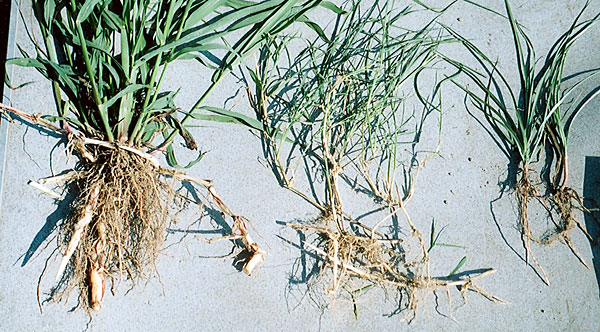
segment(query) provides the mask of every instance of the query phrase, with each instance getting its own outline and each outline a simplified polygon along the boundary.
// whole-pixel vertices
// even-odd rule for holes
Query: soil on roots
[[[549,284],[548,278],[544,270],[533,254],[530,245],[531,241],[543,245],[550,245],[559,240],[563,240],[573,253],[584,266],[589,267],[583,258],[575,248],[572,240],[569,235],[571,231],[577,227],[583,232],[590,242],[594,242],[592,238],[585,228],[574,216],[575,210],[579,209],[591,215],[590,211],[584,207],[582,199],[575,190],[567,187],[554,189],[552,195],[542,195],[538,189],[528,178],[527,166],[524,166],[522,176],[515,188],[515,190],[519,205],[519,216],[521,227],[521,234],[525,255],[526,264],[530,264],[529,259],[531,258],[539,270],[541,279],[547,284]],[[531,199],[536,200],[541,203],[547,212],[547,216],[553,223],[555,228],[546,232],[540,239],[532,236],[531,228],[528,217],[528,205]]]
[[[77,178],[68,183],[76,197],[71,214],[59,226],[59,249],[64,253],[75,231],[77,224],[92,206],[92,220],[82,231],[80,240],[59,283],[52,291],[50,295],[51,300],[67,300],[71,291],[77,287],[80,292],[79,305],[88,304],[84,307],[97,309],[91,301],[91,271],[93,270],[102,276],[102,292],[104,292],[104,277],[110,278],[113,284],[124,277],[130,280],[135,284],[138,280],[150,277],[155,268],[154,264],[163,244],[166,228],[169,222],[169,209],[173,196],[173,190],[161,177],[151,162],[134,154],[118,149],[108,149],[99,147],[96,152],[96,160],[92,162],[81,162]]]
[[[578,195],[570,188],[559,189],[559,190],[548,198],[553,205],[558,214],[559,221],[555,223],[556,231],[551,234],[545,236],[540,242],[543,244],[548,245],[563,237],[568,242],[568,234],[575,226],[576,220],[574,216],[574,211],[575,207],[573,201]]]
[[[521,230],[521,237],[524,249],[525,249],[525,263],[531,266],[545,284],[549,285],[549,280],[545,271],[542,266],[537,260],[531,249],[531,241],[536,239],[532,237],[528,214],[528,205],[531,199],[540,200],[545,207],[546,205],[545,199],[541,194],[535,185],[529,179],[528,165],[524,165],[522,169],[522,177],[516,185],[515,190],[519,205],[519,209]],[[530,262],[530,257],[537,269]]]
[[[531,198],[535,199],[540,197],[540,194],[537,188],[531,183],[529,179],[527,166],[523,166],[523,170],[522,177],[516,185],[515,190],[519,204],[520,221],[522,234],[521,235],[523,244],[525,251],[525,259],[527,264],[529,264],[529,257],[532,256],[530,247],[531,231],[528,216],[528,205]]]
[[[359,234],[340,233],[336,231],[320,233],[323,238],[328,258],[337,258],[328,262],[334,273],[334,282],[333,291],[339,284],[349,286],[352,282],[348,277],[353,276],[358,278],[350,278],[360,282],[351,287],[360,288],[366,285],[359,281],[377,284],[382,287],[391,286],[400,293],[408,296],[406,307],[410,312],[415,313],[417,306],[416,290],[428,287],[428,277],[422,274],[421,270],[425,269],[425,256],[419,255],[420,261],[406,262],[406,256],[403,249],[396,245],[387,244],[380,240],[367,235]]]
[[[555,230],[549,232],[538,242],[545,245],[549,245],[553,243],[557,240],[563,240],[582,264],[589,269],[588,265],[583,258],[575,248],[574,244],[569,235],[571,231],[577,227],[581,230],[591,243],[595,243],[592,237],[588,232],[584,226],[575,218],[574,213],[576,209],[580,209],[585,213],[592,215],[591,211],[584,207],[583,202],[581,198],[574,189],[567,187],[558,189],[552,196],[547,198],[558,216],[558,222],[554,219],[552,210],[549,210],[550,216],[555,226]]]
[[[316,262],[311,264],[304,262],[304,266],[317,266],[318,277],[315,281],[331,281],[332,285],[326,289],[330,299],[334,300],[346,294],[341,289],[350,295],[356,316],[356,296],[364,290],[376,286],[395,297],[392,315],[404,312],[403,318],[411,321],[416,318],[419,303],[426,298],[428,293],[444,289],[448,295],[448,302],[451,308],[449,291],[451,287],[457,287],[463,295],[468,290],[474,291],[494,302],[504,302],[499,298],[487,293],[474,282],[496,271],[492,269],[483,269],[466,271],[454,277],[430,277],[429,272],[429,255],[423,250],[421,238],[414,234],[402,240],[370,235],[374,230],[369,228],[364,231],[341,232],[337,229],[332,229],[330,220],[326,216],[319,221],[305,225],[295,224],[289,225],[297,230],[306,231],[318,236],[312,240],[303,240],[304,245],[315,254]],[[312,287],[314,283],[303,277],[309,287],[307,291],[312,293],[311,298],[316,299],[320,298],[319,293],[322,287]],[[308,278],[314,273],[310,271]]]

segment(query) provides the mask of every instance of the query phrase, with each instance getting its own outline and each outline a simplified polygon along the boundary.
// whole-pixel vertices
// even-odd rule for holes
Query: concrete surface
[[[305,293],[307,285],[296,282],[300,252],[293,244],[299,244],[298,235],[281,223],[317,218],[319,212],[294,194],[280,187],[264,162],[259,140],[242,127],[210,125],[193,131],[201,149],[210,151],[201,162],[189,171],[194,176],[212,179],[223,199],[234,211],[251,219],[269,253],[264,264],[255,275],[249,277],[233,268],[233,258],[206,258],[227,255],[231,250],[231,243],[204,244],[193,236],[219,236],[219,227],[207,216],[193,218],[193,213],[171,227],[166,247],[157,264],[160,275],[128,292],[128,283],[121,284],[114,295],[107,291],[101,312],[94,314],[91,323],[85,311],[69,312],[74,303],[45,305],[41,314],[36,301],[36,286],[47,259],[56,246],[54,241],[40,241],[63,211],[48,197],[28,186],[27,181],[65,170],[64,147],[57,138],[39,129],[17,122],[9,125],[0,227],[0,331],[131,331],[364,331],[368,330],[433,331],[598,331],[600,327],[600,300],[597,273],[584,267],[563,243],[544,247],[532,243],[534,253],[547,272],[552,285],[546,286],[522,260],[523,252],[517,220],[515,197],[508,193],[500,197],[500,185],[507,177],[507,160],[475,119],[466,113],[462,93],[449,87],[444,93],[445,109],[440,156],[430,160],[420,173],[414,197],[407,207],[418,228],[428,237],[432,220],[447,228],[442,240],[465,248],[437,248],[432,251],[432,275],[446,275],[464,255],[468,258],[463,270],[494,267],[498,273],[478,282],[488,292],[504,299],[511,304],[495,304],[472,292],[467,294],[465,305],[456,290],[451,290],[453,307],[448,306],[444,292],[434,295],[424,294],[416,321],[409,325],[401,320],[403,314],[387,317],[395,308],[395,299],[374,288],[358,298],[359,319],[355,321],[351,303],[346,300],[335,301],[326,307],[327,299]],[[508,22],[460,1],[440,19],[462,33],[499,61],[499,67],[517,84],[512,43]],[[586,195],[598,198],[600,155],[599,99],[595,99],[577,118],[571,135],[570,158],[572,170],[569,185]],[[555,39],[565,31],[585,0],[512,0],[515,15],[527,30],[540,56],[544,55]],[[13,92],[10,101],[13,106],[30,113],[53,112],[50,85],[32,69],[9,68],[14,83],[36,82]],[[182,87],[177,104],[184,109],[192,105],[206,84],[197,78],[205,77],[202,68],[192,61],[174,65],[165,89]],[[600,24],[596,26],[576,43],[569,57],[566,74],[600,66]],[[23,26],[34,26],[29,1],[18,2],[21,14],[12,30],[18,44],[29,50],[33,49]],[[369,199],[344,188],[348,212],[357,217],[375,206]],[[580,232],[573,232],[573,242],[585,260],[599,269],[598,254]],[[209,104],[220,106],[241,88],[231,76],[210,99]],[[240,92],[227,105],[237,104],[235,110],[251,114]],[[482,4],[503,12],[502,1],[482,0]],[[47,292],[53,284],[53,277],[44,277],[40,292]],[[600,11],[600,1],[593,0],[586,16]],[[539,235],[546,225],[539,217],[533,226]],[[318,12],[312,15],[318,20],[326,20],[328,13]],[[363,221],[373,225],[381,215],[375,215]],[[59,262],[50,260],[48,267],[52,274]],[[25,254],[37,247],[33,256],[24,264]],[[178,230],[190,229],[194,232],[183,237]],[[590,88],[600,85],[600,79],[589,83]],[[426,139],[422,150],[432,148]],[[579,218],[593,228],[593,221]],[[330,285],[316,284],[322,289]]]

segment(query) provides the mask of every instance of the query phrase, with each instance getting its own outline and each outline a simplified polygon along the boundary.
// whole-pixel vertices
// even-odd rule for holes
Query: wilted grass
[[[580,103],[573,106],[572,102],[577,96],[579,86],[594,74],[588,76],[567,89],[562,88],[564,80],[563,71],[569,51],[577,38],[587,31],[598,21],[600,13],[589,20],[582,20],[582,16],[588,6],[589,1],[581,10],[570,27],[554,44],[539,67],[533,44],[513,15],[508,0],[505,0],[505,6],[512,33],[520,83],[517,90],[512,86],[504,74],[498,70],[497,64],[471,42],[447,26],[446,28],[453,36],[461,41],[464,46],[477,60],[484,71],[480,72],[453,59],[446,60],[463,72],[475,85],[475,89],[457,83],[466,93],[476,108],[481,111],[493,132],[495,140],[509,158],[517,154],[521,176],[514,187],[519,201],[523,245],[525,249],[525,260],[528,265],[530,256],[543,274],[543,280],[548,283],[547,277],[542,267],[531,253],[530,242],[532,238],[527,213],[528,202],[532,199],[538,199],[549,209],[546,198],[532,182],[530,176],[531,166],[547,143],[556,150],[558,157],[556,175],[551,186],[554,194],[551,198],[560,210],[566,207],[557,199],[565,189],[568,171],[566,150],[569,127],[574,117],[597,93],[588,94]],[[567,216],[561,211],[561,224],[555,222],[558,231],[580,260],[581,259],[572,246],[565,230],[573,228],[571,212]]]

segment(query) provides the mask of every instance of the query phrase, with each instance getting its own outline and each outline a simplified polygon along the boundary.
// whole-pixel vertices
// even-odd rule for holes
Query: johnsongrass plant
[[[300,244],[312,255],[320,257],[320,269],[333,282],[329,290],[334,295],[341,287],[354,298],[358,291],[376,285],[392,287],[407,298],[401,305],[406,305],[407,314],[416,313],[418,292],[455,285],[483,294],[492,301],[501,301],[473,285],[473,281],[495,271],[489,268],[454,280],[430,277],[428,252],[420,232],[413,223],[405,206],[413,190],[396,185],[396,179],[415,170],[410,162],[416,156],[403,154],[418,143],[423,124],[432,113],[441,117],[441,97],[437,81],[431,97],[418,90],[426,85],[420,78],[438,58],[437,49],[440,44],[448,41],[432,28],[432,22],[417,30],[401,28],[402,21],[415,12],[409,7],[400,10],[394,6],[394,1],[377,1],[368,8],[361,8],[359,1],[348,1],[346,8],[336,10],[337,16],[331,27],[317,31],[318,37],[308,40],[288,36],[274,39],[263,47],[255,67],[247,67],[249,99],[256,115],[254,119],[235,112],[212,111],[260,132],[266,158],[281,185],[293,191],[320,210],[321,216],[313,223],[291,224],[287,226],[317,236]],[[361,182],[353,187],[372,196],[391,212],[387,217],[370,225],[355,219],[345,212],[341,188],[345,183]],[[410,235],[402,239],[382,229],[392,228],[399,218],[405,218]],[[308,194],[294,186],[296,171],[307,175],[312,192]],[[302,45],[298,54],[294,56],[295,42]],[[322,188],[324,193],[318,194],[316,188]],[[352,181],[352,175],[363,180]],[[408,182],[413,185],[412,179],[403,179]],[[403,167],[406,173],[397,171]]]
[[[80,305],[99,311],[107,277],[114,282],[124,277],[135,283],[142,277],[149,277],[163,242],[175,193],[164,177],[191,182],[206,188],[218,208],[233,219],[233,230],[249,252],[249,258],[243,269],[248,274],[263,261],[263,251],[248,235],[244,217],[234,214],[219,198],[209,181],[196,179],[176,170],[161,167],[155,156],[166,152],[169,164],[177,168],[172,141],[179,134],[191,150],[199,149],[185,125],[209,94],[240,61],[259,47],[267,36],[273,36],[297,20],[309,23],[304,14],[322,2],[317,0],[285,0],[253,1],[231,0],[175,1],[131,0],[44,1],[33,0],[33,11],[39,23],[40,44],[35,43],[35,54],[28,54],[21,48],[22,58],[9,60],[9,64],[35,68],[51,82],[57,115],[31,115],[8,106],[2,108],[65,136],[69,142],[67,150],[77,155],[79,161],[74,169],[56,177],[47,178],[30,184],[58,199],[63,197],[45,185],[63,182],[75,199],[71,214],[58,224],[58,245],[62,258],[56,274],[57,285],[50,293],[50,300],[67,299],[72,288],[79,288]],[[170,62],[186,58],[196,59],[214,72],[209,86],[189,113],[179,110],[175,105],[176,92],[161,90]]]
[[[592,77],[597,73],[590,74],[567,89],[563,89],[563,70],[569,51],[577,38],[587,31],[598,21],[600,14],[588,20],[582,20],[582,16],[588,6],[589,1],[581,10],[566,33],[560,36],[548,53],[539,70],[533,44],[513,15],[508,0],[504,1],[512,33],[519,75],[518,91],[513,88],[506,78],[497,68],[497,63],[493,61],[472,43],[448,27],[445,27],[455,38],[459,39],[468,51],[475,57],[483,70],[483,73],[452,59],[445,59],[465,74],[475,85],[475,90],[457,82],[456,84],[465,91],[475,107],[481,111],[493,132],[493,137],[508,158],[517,154],[521,175],[514,188],[519,202],[522,239],[525,252],[525,260],[528,265],[530,256],[542,273],[544,282],[549,283],[546,273],[531,252],[530,243],[532,238],[527,211],[528,202],[532,198],[540,200],[548,210],[557,230],[556,236],[537,242],[550,243],[553,238],[561,237],[585,265],[582,259],[572,246],[568,233],[574,222],[589,236],[583,227],[571,215],[571,209],[565,206],[564,195],[572,190],[565,188],[568,174],[568,165],[566,153],[568,131],[574,117],[598,92],[588,94],[578,103],[572,103],[573,99],[577,99],[581,94],[578,89],[585,81]],[[545,197],[531,181],[530,176],[531,165],[547,143],[557,152],[558,157],[555,177],[553,183],[547,183],[554,193],[551,197]],[[561,219],[558,223],[553,218],[548,201],[557,209]]]

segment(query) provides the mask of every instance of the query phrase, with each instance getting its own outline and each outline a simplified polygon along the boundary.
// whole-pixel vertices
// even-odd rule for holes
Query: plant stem
[[[530,231],[528,223],[527,212],[527,207],[529,199],[529,191],[528,184],[529,186],[528,171],[528,164],[523,164],[522,171],[523,169],[522,177],[518,184],[517,192],[520,197],[520,215],[522,229],[522,233],[521,235],[523,244],[525,251],[525,258],[526,264],[529,264],[530,246],[529,239],[530,241]]]
[[[560,191],[564,190],[567,184],[569,172],[568,171],[568,158],[566,154],[566,145],[565,148],[563,159],[563,164],[562,162],[563,168],[563,178],[562,183],[559,189]]]
[[[48,58],[51,62],[56,63],[57,61],[55,50],[50,40],[50,35],[48,29],[40,20],[39,24],[42,34],[43,38],[45,47],[48,53]],[[65,114],[62,105],[62,98],[61,93],[60,86],[57,81],[53,80],[52,85],[53,94],[56,108],[60,117],[64,118]],[[65,128],[66,122],[64,119],[61,123],[61,128]]]
[[[199,108],[208,96],[216,87],[221,81],[225,75],[219,75],[217,79],[213,82],[196,103],[191,109],[189,113],[185,115],[181,122],[182,127],[192,116],[191,115],[195,110]],[[179,130],[174,129],[167,137],[155,150],[161,150],[165,148],[169,144],[172,142]]]
[[[81,22],[75,20],[74,22],[76,27],[78,36],[81,46],[82,53],[87,72],[90,80],[89,84],[91,85],[94,98],[106,133],[108,141],[110,142],[114,141],[112,130],[109,123],[108,115],[107,110],[103,108],[101,100],[98,89],[94,80],[95,76],[92,69],[86,42],[84,34],[81,26]],[[71,4],[73,12],[73,16],[76,16],[77,10],[74,0],[71,0]]]
[[[149,98],[150,94],[148,94],[141,110],[145,110],[149,103],[154,102],[158,96],[157,90],[159,91],[165,75],[167,68],[175,49],[173,48],[169,53],[167,60],[163,66],[162,70],[155,88],[153,89],[156,93],[152,93],[151,101]],[[132,143],[136,145],[141,138],[142,134],[144,133],[140,130],[141,124],[145,122],[147,118],[147,113],[143,113],[138,120],[135,127],[132,135],[133,139]],[[178,41],[184,29],[183,28],[187,20],[188,15],[191,8],[192,1],[188,1],[177,33],[175,39]],[[153,73],[153,77],[151,81],[154,85],[155,74],[157,73]],[[157,63],[159,63],[162,53],[158,57]]]

